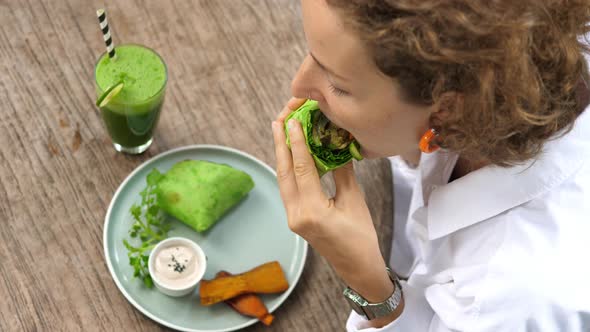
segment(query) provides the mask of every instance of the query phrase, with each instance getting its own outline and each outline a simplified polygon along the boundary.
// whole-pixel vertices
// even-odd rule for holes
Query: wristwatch
[[[397,276],[390,268],[386,267],[387,272],[395,288],[393,293],[389,298],[382,302],[378,303],[370,303],[355,291],[348,287],[344,290],[343,294],[348,302],[350,303],[354,311],[366,319],[370,320],[388,315],[395,311],[402,299],[402,288]]]

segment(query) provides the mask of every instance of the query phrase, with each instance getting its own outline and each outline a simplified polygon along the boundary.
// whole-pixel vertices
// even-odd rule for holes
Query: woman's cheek
[[[327,107],[325,107],[326,111],[324,112],[327,117],[333,122],[340,127],[349,130],[349,131],[355,127],[354,122],[354,111],[348,103],[339,100],[346,97],[339,97],[335,96],[330,98],[327,102]],[[323,110],[321,102],[319,105],[321,110]]]

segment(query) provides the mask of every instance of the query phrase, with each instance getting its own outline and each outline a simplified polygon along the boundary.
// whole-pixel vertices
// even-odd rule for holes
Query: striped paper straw
[[[103,36],[110,59],[116,60],[116,56],[115,49],[112,39],[107,19],[106,12],[103,8],[96,11],[98,17]]]

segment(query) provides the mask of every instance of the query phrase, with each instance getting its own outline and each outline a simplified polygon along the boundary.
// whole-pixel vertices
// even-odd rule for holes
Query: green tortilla
[[[156,187],[156,193],[159,205],[163,210],[197,231],[204,232],[217,222],[226,212],[242,200],[254,186],[252,178],[246,173],[226,165],[200,160],[186,160],[177,163],[166,173],[159,180]]]

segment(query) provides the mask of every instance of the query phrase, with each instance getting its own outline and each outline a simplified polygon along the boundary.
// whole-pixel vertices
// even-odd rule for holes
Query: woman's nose
[[[292,81],[291,86],[291,92],[294,97],[299,98],[313,99],[318,101],[323,98],[321,93],[317,86],[318,82],[318,78],[317,73],[313,65],[314,65],[313,60],[310,55],[307,55],[300,66]]]

